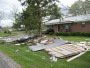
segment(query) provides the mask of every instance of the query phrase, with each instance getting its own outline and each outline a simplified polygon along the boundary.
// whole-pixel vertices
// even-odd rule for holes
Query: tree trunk
[[[42,30],[41,21],[39,24],[39,36],[42,37]]]

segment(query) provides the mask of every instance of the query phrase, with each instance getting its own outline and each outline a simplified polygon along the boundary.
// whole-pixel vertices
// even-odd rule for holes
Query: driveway
[[[1,51],[0,54],[0,68],[21,68],[21,66],[15,62],[10,58],[6,55],[4,55]]]

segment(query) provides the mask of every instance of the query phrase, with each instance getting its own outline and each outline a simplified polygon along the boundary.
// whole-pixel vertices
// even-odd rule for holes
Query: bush
[[[71,33],[69,32],[58,32],[56,33],[55,34],[55,35],[60,36],[71,36]]]
[[[5,30],[4,33],[6,34],[10,34],[12,33],[8,30]]]
[[[58,32],[54,34],[57,36],[83,36],[90,37],[90,32]]]

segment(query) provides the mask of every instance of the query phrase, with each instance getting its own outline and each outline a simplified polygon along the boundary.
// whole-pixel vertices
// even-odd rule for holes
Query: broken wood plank
[[[86,50],[85,52],[83,52],[67,60],[67,62],[69,62],[79,57],[87,52]]]

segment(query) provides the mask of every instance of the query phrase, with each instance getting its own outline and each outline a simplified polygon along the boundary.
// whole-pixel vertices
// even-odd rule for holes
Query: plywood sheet
[[[48,52],[52,52],[52,54],[53,54],[57,57],[63,58],[67,57],[78,54],[85,51],[84,49],[80,49],[72,45],[66,45],[68,44],[64,45],[58,46],[51,48],[46,49],[44,50]]]

